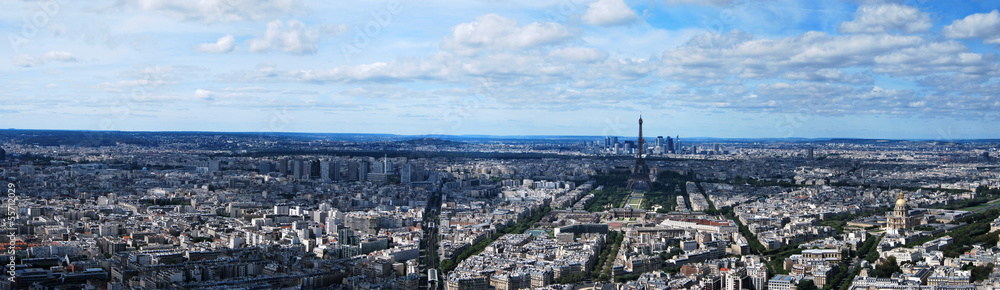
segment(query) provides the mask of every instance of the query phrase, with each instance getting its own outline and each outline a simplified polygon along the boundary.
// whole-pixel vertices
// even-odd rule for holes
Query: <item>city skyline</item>
[[[9,57],[0,61],[6,89],[1,95],[0,121],[8,128],[90,130],[252,132],[357,133],[523,136],[527,135],[630,136],[640,110],[652,135],[730,138],[850,138],[950,140],[1000,138],[996,130],[1000,108],[997,49],[1000,39],[1000,14],[990,2],[878,1],[811,3],[807,1],[640,1],[420,2],[310,3],[291,0],[274,2],[249,0],[179,1],[146,0],[134,2],[13,1],[0,15],[0,27],[9,43],[0,46]]]

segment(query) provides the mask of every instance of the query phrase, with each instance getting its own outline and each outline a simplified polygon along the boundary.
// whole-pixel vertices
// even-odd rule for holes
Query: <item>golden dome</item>
[[[906,200],[901,198],[897,200],[895,204],[896,204],[897,207],[902,206],[906,206]]]

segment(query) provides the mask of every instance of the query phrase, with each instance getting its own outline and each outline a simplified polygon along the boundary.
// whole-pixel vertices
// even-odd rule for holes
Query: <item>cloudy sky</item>
[[[1000,42],[1000,3],[993,1],[906,1],[902,2],[758,0],[715,0],[399,1],[199,0],[72,1],[66,0],[0,0],[0,128],[45,129],[283,132],[344,132],[414,134],[568,135],[635,135],[635,120],[641,111],[648,135],[675,135],[697,137],[838,137],[935,139],[1000,138],[1000,70],[997,53]]]

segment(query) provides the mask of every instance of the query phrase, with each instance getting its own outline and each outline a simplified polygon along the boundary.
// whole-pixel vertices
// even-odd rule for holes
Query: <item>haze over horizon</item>
[[[0,15],[0,28],[8,42],[0,47],[3,90],[0,94],[0,128],[89,130],[426,134],[515,136],[520,135],[635,136],[640,111],[647,136],[699,136],[721,138],[768,138],[979,139],[1000,138],[1000,63],[996,55],[1000,39],[1000,3],[985,1],[695,1],[680,0],[650,1],[597,0],[525,1],[315,3],[295,0],[109,1],[8,1]]]

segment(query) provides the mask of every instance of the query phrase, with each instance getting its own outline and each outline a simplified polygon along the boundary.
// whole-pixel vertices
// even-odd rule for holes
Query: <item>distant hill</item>
[[[157,144],[155,141],[144,138],[134,133],[111,131],[34,131],[18,136],[23,138],[21,142],[25,144],[30,144],[42,146],[59,146],[63,145],[74,146],[91,146],[95,147],[104,146],[115,146],[119,144],[127,144],[151,146]]]
[[[418,146],[456,146],[465,144],[464,142],[460,142],[445,140],[434,138],[421,138],[417,139],[414,139],[399,141],[399,143],[404,144]]]
[[[399,142],[399,144],[426,145],[456,145],[495,142],[507,142],[518,143],[535,142],[558,143],[575,143],[583,141],[603,141],[606,136],[538,135],[403,135],[375,133],[308,133],[286,132],[222,132],[200,131],[102,131],[70,130],[0,129],[0,140],[43,146],[67,145],[72,146],[115,146],[121,144],[147,145],[168,144],[172,142],[190,142],[194,139],[206,148],[228,148],[236,144],[218,137],[241,138],[251,137],[263,140],[296,142],[318,140],[329,140],[355,142]],[[835,137],[819,138],[728,138],[706,137],[682,137],[680,139],[689,144],[700,143],[759,142],[840,143],[863,144],[878,144],[908,142],[939,142],[945,144],[968,143],[1000,143],[1000,139],[952,139],[946,140],[924,139],[876,139]],[[635,140],[633,136],[617,136],[626,140]],[[651,135],[646,141],[655,139]]]

